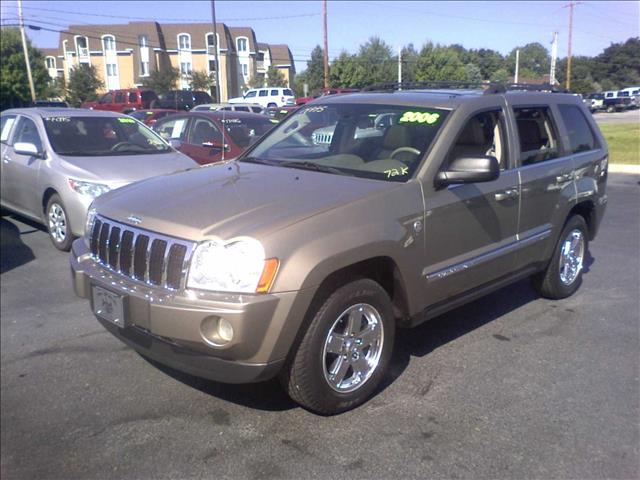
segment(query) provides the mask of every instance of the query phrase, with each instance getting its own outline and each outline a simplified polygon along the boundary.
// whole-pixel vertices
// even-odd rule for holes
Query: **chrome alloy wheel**
[[[66,237],[67,229],[66,215],[62,207],[58,203],[53,203],[50,208],[48,214],[48,220],[49,232],[57,243],[61,243],[65,241]]]
[[[585,250],[585,242],[583,232],[578,229],[573,229],[568,235],[563,242],[559,259],[559,271],[561,284],[570,285],[575,281],[583,267],[583,263]]]
[[[361,303],[351,306],[338,317],[330,329],[325,340],[322,356],[324,377],[331,388],[340,393],[348,393],[357,390],[372,376],[379,364],[384,342],[384,335],[381,315],[374,307],[368,304]]]

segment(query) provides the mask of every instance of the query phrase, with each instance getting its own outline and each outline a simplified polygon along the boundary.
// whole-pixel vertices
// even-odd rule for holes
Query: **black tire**
[[[392,355],[395,332],[395,321],[389,296],[379,284],[369,279],[360,279],[351,282],[335,290],[322,304],[316,312],[297,350],[280,375],[281,383],[292,399],[308,410],[324,415],[340,413],[363,403],[374,393],[384,376]],[[355,308],[363,303],[366,308],[372,307],[380,320],[376,327],[382,335],[381,344],[376,351],[374,347],[359,347],[348,336],[344,336],[351,346],[346,348],[347,342],[341,344],[350,355],[339,355],[334,360],[347,363],[356,362],[359,356],[356,350],[360,348],[360,356],[365,357],[373,352],[378,351],[379,355],[377,364],[359,385],[357,380],[353,391],[341,392],[332,387],[327,378],[331,353],[326,358],[324,351],[328,336],[334,327],[338,328],[341,322],[346,322],[344,312],[353,307],[354,316],[361,315],[360,322],[367,320]],[[356,371],[350,365],[344,373],[345,379],[350,371],[350,379],[356,378]]]
[[[552,256],[545,270],[533,276],[532,279],[534,286],[541,296],[551,299],[560,299],[568,297],[577,291],[581,284],[584,262],[587,256],[588,248],[588,231],[585,219],[580,215],[573,215],[567,221],[560,235]],[[560,258],[562,254],[563,246],[573,231],[580,231],[583,243],[582,256],[582,261],[576,276],[570,283],[563,282],[561,278]]]
[[[58,194],[54,194],[49,199],[45,211],[45,224],[48,230],[51,241],[56,248],[62,251],[69,251],[73,242],[74,238],[71,232],[67,212]],[[57,229],[52,227],[51,212],[55,207],[60,209],[63,216],[62,220],[64,223],[64,235],[61,235],[62,229]]]

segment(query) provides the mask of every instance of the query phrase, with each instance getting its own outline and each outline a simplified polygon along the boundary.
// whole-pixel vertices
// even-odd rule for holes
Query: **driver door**
[[[216,125],[208,119],[204,118],[193,118],[189,129],[186,143],[184,143],[182,151],[202,165],[211,163],[222,160],[222,134]]]
[[[509,273],[515,263],[520,191],[518,177],[509,151],[506,116],[503,108],[494,108],[473,114],[465,121],[441,166],[440,170],[444,170],[452,159],[460,157],[491,155],[499,160],[501,172],[498,178],[493,181],[452,185],[442,188],[436,188],[426,185],[425,211],[425,244],[426,266],[423,271],[423,278],[430,306],[497,279]]]

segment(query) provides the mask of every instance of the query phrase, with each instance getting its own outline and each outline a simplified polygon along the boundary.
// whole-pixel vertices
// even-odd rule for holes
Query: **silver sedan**
[[[54,246],[61,250],[68,251],[74,238],[83,234],[88,209],[94,198],[108,191],[143,179],[199,166],[196,162],[176,151],[150,129],[128,116],[109,112],[78,109],[27,108],[6,110],[1,114],[1,183],[0,202],[1,206],[47,226]]]

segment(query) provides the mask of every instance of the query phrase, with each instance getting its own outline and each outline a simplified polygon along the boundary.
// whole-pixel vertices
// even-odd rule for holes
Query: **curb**
[[[608,171],[612,173],[621,173],[640,174],[640,165],[624,164],[608,164]]]

